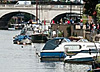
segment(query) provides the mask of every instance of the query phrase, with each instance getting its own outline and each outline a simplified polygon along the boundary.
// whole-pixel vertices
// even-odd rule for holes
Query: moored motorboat
[[[26,38],[22,40],[17,42],[17,44],[29,45],[31,45],[32,42],[30,38]]]
[[[9,24],[8,26],[8,30],[21,30],[24,26],[24,24]]]
[[[35,43],[46,43],[44,42],[48,41],[47,35],[48,36],[47,34],[37,33],[32,35],[31,34],[32,42]]]
[[[15,30],[15,25],[9,25],[8,28],[8,30],[12,30],[10,31]]]
[[[48,41],[47,41],[45,45],[40,53],[41,61],[63,61],[63,60],[65,57],[64,49],[61,44],[64,42],[70,42],[70,40],[66,38],[62,37],[58,37],[53,39],[52,39]]]
[[[14,38],[13,43],[16,44],[31,44],[32,42],[31,41],[31,37],[30,37],[27,35],[19,35],[15,37]]]
[[[30,24],[28,25],[27,25],[22,29],[21,34],[29,35],[31,37],[31,41],[34,43],[46,43],[44,42],[48,41],[48,33],[46,34],[45,32],[47,31],[42,31],[41,27],[42,29],[42,26],[41,25],[35,24]]]
[[[66,62],[79,63],[88,63],[94,61],[98,55],[99,55],[98,50],[95,43],[91,42],[69,42],[71,43],[67,43],[64,45],[66,56],[67,57],[63,60]]]

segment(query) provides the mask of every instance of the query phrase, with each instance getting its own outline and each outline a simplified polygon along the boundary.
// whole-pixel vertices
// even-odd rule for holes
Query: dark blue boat
[[[35,34],[31,35],[32,41],[34,43],[46,43],[46,41],[48,41],[47,35],[48,36],[47,34],[38,33],[40,34]]]

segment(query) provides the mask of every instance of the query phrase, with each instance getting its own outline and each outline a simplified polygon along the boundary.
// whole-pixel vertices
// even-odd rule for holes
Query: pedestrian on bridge
[[[83,29],[83,24],[84,23],[80,22],[80,28]]]

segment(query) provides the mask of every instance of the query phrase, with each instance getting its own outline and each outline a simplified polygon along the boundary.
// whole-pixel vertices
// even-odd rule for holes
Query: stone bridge
[[[39,14],[38,19],[40,19],[40,21],[45,20],[46,20],[47,23],[50,23],[52,19],[57,18],[55,17],[59,16],[63,14],[72,13],[80,14],[79,15],[83,13],[83,5],[39,5],[38,8],[38,16]],[[26,5],[28,6],[20,5],[6,4],[0,4],[0,28],[6,27],[10,19],[15,15],[19,13],[28,13],[33,15],[36,16],[36,5]]]

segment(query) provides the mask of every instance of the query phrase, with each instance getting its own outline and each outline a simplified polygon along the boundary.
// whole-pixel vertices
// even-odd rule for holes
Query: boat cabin
[[[95,43],[91,42],[72,42],[68,43],[64,43],[63,47],[64,46],[66,56],[65,61],[79,62],[87,62],[92,61],[96,59],[96,55],[97,57],[99,55],[98,50],[98,48]]]

